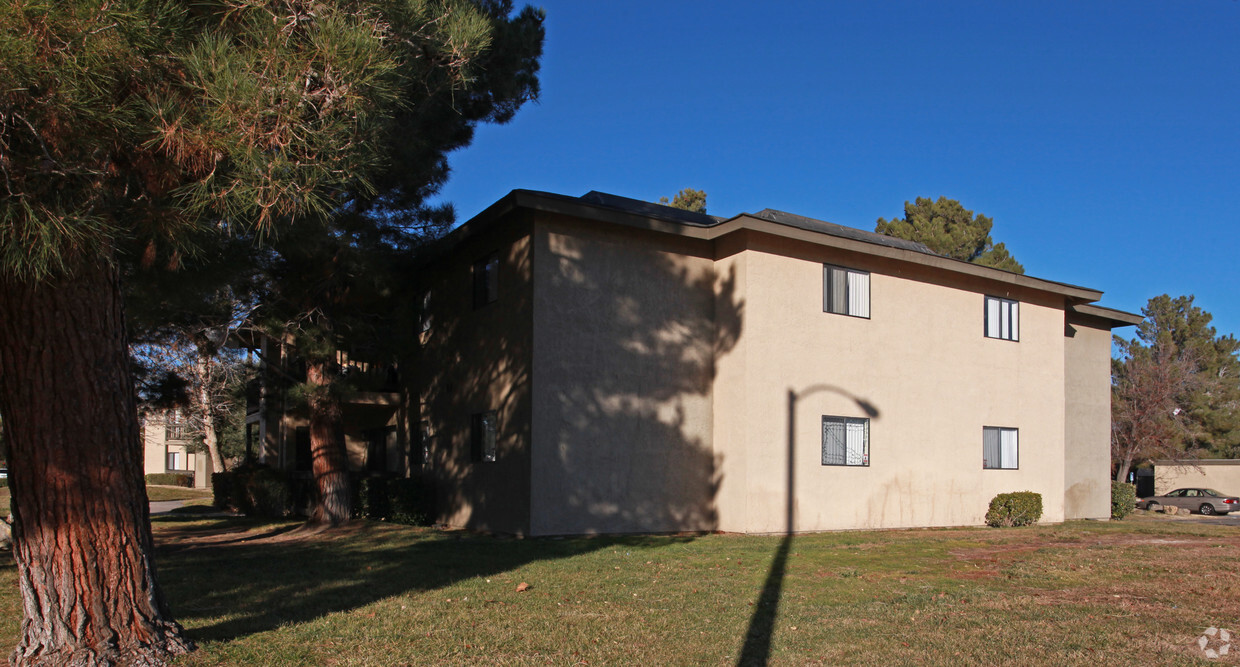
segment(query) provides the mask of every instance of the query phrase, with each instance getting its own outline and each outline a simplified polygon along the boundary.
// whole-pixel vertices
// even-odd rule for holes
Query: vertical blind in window
[[[824,311],[837,314],[843,314],[857,317],[870,318],[870,273],[828,265],[824,265]]]
[[[1018,469],[1018,430],[1013,428],[983,427],[983,467],[987,469]]]
[[[822,452],[822,465],[868,466],[868,435],[869,419],[863,419],[823,416]]]
[[[989,337],[1016,341],[1019,340],[1019,305],[1016,301],[994,297],[986,296],[986,311],[985,336]]]

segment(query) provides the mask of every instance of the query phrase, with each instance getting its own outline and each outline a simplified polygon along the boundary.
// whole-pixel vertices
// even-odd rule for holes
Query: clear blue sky
[[[1064,2],[607,2],[552,0],[540,3],[547,13],[541,101],[524,107],[510,125],[480,127],[472,146],[450,156],[454,172],[441,197],[454,203],[463,222],[516,187],[578,196],[592,189],[651,201],[690,186],[708,192],[708,213],[726,216],[770,207],[872,231],[877,217],[892,218],[913,198],[946,196],[995,219],[994,239],[1004,242],[1030,275],[1103,290],[1102,304],[1138,313],[1152,295],[1194,294],[1221,333],[1240,334],[1240,200],[1240,3],[1235,0]]]

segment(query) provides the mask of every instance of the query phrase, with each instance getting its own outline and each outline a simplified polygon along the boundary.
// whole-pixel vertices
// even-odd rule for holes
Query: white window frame
[[[827,313],[838,314],[865,319],[870,319],[870,311],[871,273],[836,265],[823,264],[823,311]]]
[[[1009,427],[983,426],[983,469],[1004,470],[1019,470],[1019,429]]]
[[[824,415],[822,419],[822,439],[821,460],[822,466],[866,467],[870,466],[870,419]],[[844,437],[841,443],[840,436]]]
[[[984,335],[989,338],[1019,342],[1019,302],[1011,299],[986,295],[984,302]]]

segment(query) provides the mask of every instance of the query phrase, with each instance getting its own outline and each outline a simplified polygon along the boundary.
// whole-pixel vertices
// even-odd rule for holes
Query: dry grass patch
[[[835,533],[784,538],[733,535],[511,540],[363,522],[338,533],[306,533],[295,523],[258,523],[239,519],[156,522],[160,573],[176,615],[202,648],[178,665],[285,664],[358,665],[429,664],[736,664],[743,656],[776,664],[1197,664],[1202,656],[1193,641],[1209,626],[1240,630],[1240,540],[1231,526],[1135,519],[1119,523],[1080,523],[1019,529],[970,529]],[[0,570],[0,609],[13,608],[12,567]],[[0,628],[9,645],[16,639],[16,623]],[[772,576],[772,564],[784,555],[782,576]]]

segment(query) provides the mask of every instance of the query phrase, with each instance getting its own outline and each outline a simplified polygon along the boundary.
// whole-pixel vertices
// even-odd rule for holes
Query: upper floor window
[[[1019,341],[1019,302],[999,297],[985,296],[985,337]]]
[[[823,308],[826,312],[864,318],[870,318],[870,273],[831,265],[824,265],[823,284]]]
[[[983,469],[1017,469],[1019,460],[1018,451],[1018,430],[1014,428],[996,427],[983,427]]]
[[[869,418],[855,418],[824,416],[822,430],[822,465],[869,466]]]
[[[498,284],[499,262],[498,254],[492,254],[475,262],[473,266],[473,295],[474,307],[478,308],[497,300],[498,296]]]

